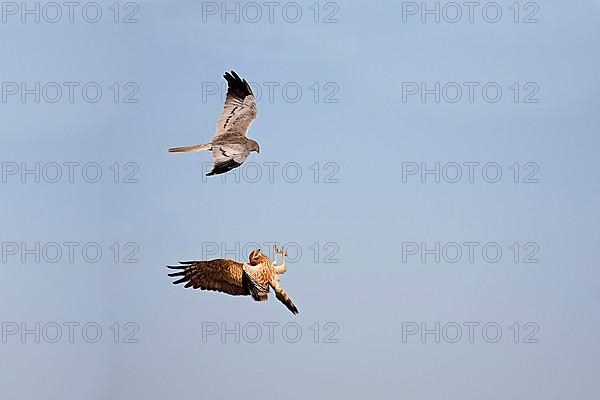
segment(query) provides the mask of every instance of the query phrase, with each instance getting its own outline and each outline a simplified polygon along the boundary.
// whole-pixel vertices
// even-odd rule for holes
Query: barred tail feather
[[[278,283],[276,285],[272,285],[276,295],[276,298],[281,302],[294,314],[298,314],[299,311],[289,296]]]

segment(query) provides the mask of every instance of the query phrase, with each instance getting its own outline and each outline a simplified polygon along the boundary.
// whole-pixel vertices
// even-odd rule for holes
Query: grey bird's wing
[[[241,79],[234,71],[227,72],[223,75],[229,84],[223,111],[217,123],[216,132],[213,140],[213,144],[226,143],[230,141],[239,142],[239,136],[247,137],[248,130],[252,122],[256,119],[257,111],[255,98],[251,88],[245,79]]]
[[[186,288],[192,287],[196,289],[215,291],[226,293],[232,295],[250,295],[247,279],[244,275],[243,267],[242,263],[227,259],[217,259],[208,261],[186,261],[180,262],[178,266],[168,266],[168,268],[180,271],[168,275],[171,277],[182,277],[172,283],[175,284],[185,283]]]
[[[213,145],[212,151],[213,163],[213,170],[206,175],[208,176],[222,174],[240,166],[245,161],[249,154],[249,150],[245,145],[236,143],[224,144]]]

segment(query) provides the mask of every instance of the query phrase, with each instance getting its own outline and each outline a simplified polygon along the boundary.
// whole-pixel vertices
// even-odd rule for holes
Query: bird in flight
[[[171,277],[182,277],[172,283],[175,284],[185,283],[186,288],[192,287],[197,289],[221,292],[235,296],[244,295],[251,295],[255,301],[267,301],[270,287],[274,290],[276,298],[284,304],[293,314],[297,314],[298,310],[288,295],[279,284],[279,275],[286,272],[285,258],[287,254],[282,247],[281,251],[275,246],[274,263],[258,249],[253,250],[249,256],[249,263],[242,263],[227,259],[218,259],[207,261],[180,261],[178,266],[166,266],[171,269],[179,270],[178,272],[167,274]],[[277,265],[277,254],[282,255],[282,265]]]
[[[228,88],[224,108],[217,123],[216,132],[211,143],[189,146],[169,148],[169,152],[193,152],[207,150],[212,151],[213,169],[206,176],[222,174],[240,166],[252,151],[260,152],[260,148],[257,142],[247,137],[249,127],[256,118],[257,111],[255,98],[251,88],[245,79],[241,79],[235,72],[225,72],[224,77],[228,83]]]

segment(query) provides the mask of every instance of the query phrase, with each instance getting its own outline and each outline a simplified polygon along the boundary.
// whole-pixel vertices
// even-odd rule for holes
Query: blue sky
[[[598,1],[520,3],[516,24],[513,1],[498,1],[503,16],[493,24],[480,3],[469,23],[467,7],[457,23],[446,22],[451,10],[441,1],[439,24],[429,15],[404,15],[413,2],[278,2],[270,19],[267,5],[238,3],[239,21],[218,2],[146,1],[131,5],[120,3],[118,17],[111,2],[98,2],[103,15],[93,24],[94,9],[75,8],[71,24],[66,7],[57,23],[49,23],[53,10],[40,6],[40,22],[5,3],[0,26],[2,62],[1,210],[2,386],[6,398],[217,398],[270,396],[363,398],[367,396],[421,398],[598,398],[597,378],[600,291],[597,257],[600,188],[597,177],[600,11]],[[218,256],[244,259],[255,242],[265,249],[273,242],[288,244],[291,261],[281,283],[301,311],[295,317],[273,298],[266,303],[172,286],[164,266],[181,260]],[[166,148],[209,141],[222,108],[222,93],[207,92],[207,88],[221,88],[223,71],[233,69],[250,81],[260,96],[258,118],[249,133],[262,147],[238,170],[225,178],[204,178],[210,154],[168,154]],[[406,87],[433,89],[440,83],[439,95],[407,95]],[[484,86],[503,90],[497,102],[486,100]],[[421,178],[422,167],[432,171],[439,165],[439,183],[432,172]],[[420,171],[403,179],[403,171],[416,164]],[[458,164],[462,179],[449,183]],[[468,181],[468,165],[474,165],[473,183]],[[463,97],[451,103],[456,86]],[[472,103],[468,97],[468,85],[474,87]],[[103,95],[92,103],[98,87]],[[457,325],[463,334],[454,341]]]

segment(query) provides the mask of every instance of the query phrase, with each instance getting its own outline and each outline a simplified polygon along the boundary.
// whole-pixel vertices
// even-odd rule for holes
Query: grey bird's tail
[[[169,148],[168,151],[171,152],[194,152],[207,150],[211,150],[212,148],[212,144],[208,143],[209,144],[204,144],[198,145],[188,146]]]

